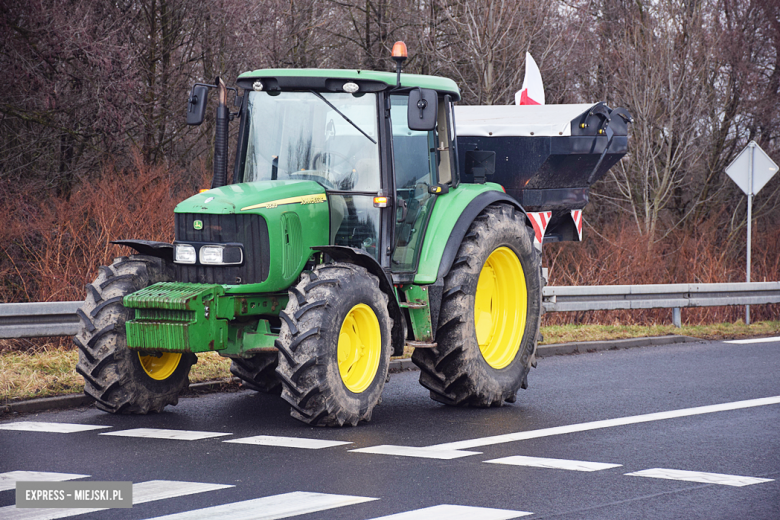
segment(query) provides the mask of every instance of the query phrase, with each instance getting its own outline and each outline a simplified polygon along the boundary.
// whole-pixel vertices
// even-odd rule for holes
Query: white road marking
[[[150,520],[214,520],[239,518],[243,520],[269,520],[280,519],[377,500],[379,498],[306,492],[292,492],[288,493],[216,506],[158,517]]]
[[[230,433],[225,433],[197,431],[162,429],[144,428],[133,429],[102,433],[101,435],[129,437],[150,438],[180,440],[193,441],[222,436],[233,435]]]
[[[490,463],[523,466],[554,469],[589,472],[604,470],[622,466],[621,464],[603,463],[573,460],[557,459],[522,456],[512,456],[485,461],[483,462]]]
[[[58,482],[86,478],[91,475],[72,474],[51,472],[27,471],[10,471],[12,472],[0,473],[0,491],[10,490],[16,488],[16,482],[21,481],[27,482],[54,481]]]
[[[733,475],[680,470],[656,468],[636,472],[628,473],[624,475],[686,481],[741,487],[749,485],[773,481],[773,479],[759,478]]]
[[[415,447],[388,445],[379,445],[349,451],[355,453],[364,453],[426,458],[449,460],[462,457],[481,454],[481,452],[477,452],[454,450],[430,447]]]
[[[260,435],[251,437],[228,440],[222,442],[269,446],[299,448],[306,449],[319,449],[349,444],[352,442],[324,440],[305,438]]]
[[[87,431],[99,429],[111,428],[111,426],[103,426],[65,423],[39,422],[28,421],[22,422],[0,423],[0,430],[28,431],[33,432],[66,433],[71,433]]]
[[[741,340],[736,340],[724,341],[724,343],[735,344],[746,344],[761,343],[776,342],[780,342],[780,337],[771,337],[767,338],[757,338]]]
[[[683,409],[605,420],[520,432],[434,445],[425,447],[430,450],[459,450],[537,438],[634,424],[727,411],[777,404],[780,404],[780,396],[769,397]],[[372,448],[363,448],[367,450]]]
[[[376,518],[371,520],[507,520],[529,515],[533,514],[529,512],[477,507],[445,504]]]
[[[154,501],[233,487],[233,485],[214,484],[191,482],[157,480],[133,484],[133,505]],[[106,510],[101,508],[63,509],[51,509],[47,508],[35,509],[22,508],[18,509],[14,505],[0,508],[0,517],[4,520],[52,520]]]

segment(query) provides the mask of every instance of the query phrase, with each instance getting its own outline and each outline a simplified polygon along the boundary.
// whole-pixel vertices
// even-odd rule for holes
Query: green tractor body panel
[[[212,189],[191,197],[178,205],[175,210],[175,214],[192,214],[195,223],[200,222],[197,215],[212,214],[259,214],[266,222],[268,231],[270,255],[269,274],[263,282],[232,285],[225,285],[225,293],[233,294],[271,293],[285,290],[292,285],[313,253],[310,247],[329,244],[330,215],[328,201],[323,187],[315,181],[268,181],[234,184]],[[209,230],[202,230],[205,237]]]
[[[203,233],[205,239],[189,241],[209,243],[210,230],[204,228],[204,215],[231,215],[252,214],[261,216],[267,223],[270,260],[267,277],[263,282],[233,285],[200,283],[162,282],[127,296],[124,300],[125,307],[136,309],[135,319],[126,323],[128,347],[132,349],[194,353],[216,351],[223,355],[249,355],[272,347],[277,334],[272,333],[268,319],[277,316],[287,303],[286,289],[292,285],[313,253],[310,247],[329,243],[329,208],[324,188],[314,181],[265,181],[229,185],[202,192],[180,203],[175,210],[177,216],[190,214],[193,224],[193,236]]]
[[[438,197],[434,206],[422,246],[418,270],[414,279],[415,284],[424,285],[436,282],[438,271],[447,242],[462,212],[480,194],[490,191],[496,191],[504,193],[500,185],[488,182],[484,184],[462,184],[447,194]]]

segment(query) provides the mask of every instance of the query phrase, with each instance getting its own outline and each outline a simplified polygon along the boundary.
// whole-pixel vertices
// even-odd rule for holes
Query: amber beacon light
[[[402,41],[397,41],[393,46],[391,53],[392,59],[396,62],[397,74],[397,87],[400,87],[401,85],[400,77],[402,68],[402,64],[407,58],[408,54],[406,44]]]
[[[407,47],[403,41],[396,41],[392,49],[392,57],[394,60],[402,62],[408,57]]]

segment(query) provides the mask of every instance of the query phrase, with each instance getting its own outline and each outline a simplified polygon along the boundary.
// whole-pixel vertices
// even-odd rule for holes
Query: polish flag
[[[520,91],[516,92],[515,97],[515,101],[517,105],[545,105],[545,98],[543,84],[539,68],[531,55],[527,51],[526,56],[526,67],[524,80]]]

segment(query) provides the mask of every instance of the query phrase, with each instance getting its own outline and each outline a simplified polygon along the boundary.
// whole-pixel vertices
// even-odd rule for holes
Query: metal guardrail
[[[559,312],[605,310],[627,310],[661,308],[673,308],[673,324],[677,327],[681,327],[681,308],[716,306],[745,305],[780,303],[780,282],[754,282],[749,283],[683,284],[592,286],[577,286],[571,287],[555,286],[545,287],[543,291],[543,305],[546,312]]]
[[[543,291],[543,304],[546,312],[557,312],[599,310],[669,308],[765,304],[780,303],[780,282],[755,282],[749,283],[638,285],[592,286],[581,286],[571,287],[555,286],[545,287]]]
[[[755,282],[750,283],[696,284],[581,286],[572,287],[550,286],[543,288],[543,306],[546,312],[558,312],[668,308],[674,309],[673,323],[680,327],[680,309],[695,307],[768,304],[780,303],[780,282]],[[79,331],[80,321],[76,312],[83,302],[46,302],[42,303],[22,303],[0,304],[0,338],[14,338],[75,335]]]
[[[75,302],[52,302],[14,303],[0,304],[0,338],[7,339],[14,338],[56,336],[68,336],[77,334],[80,328],[80,320],[75,311],[84,303],[76,300]]]

